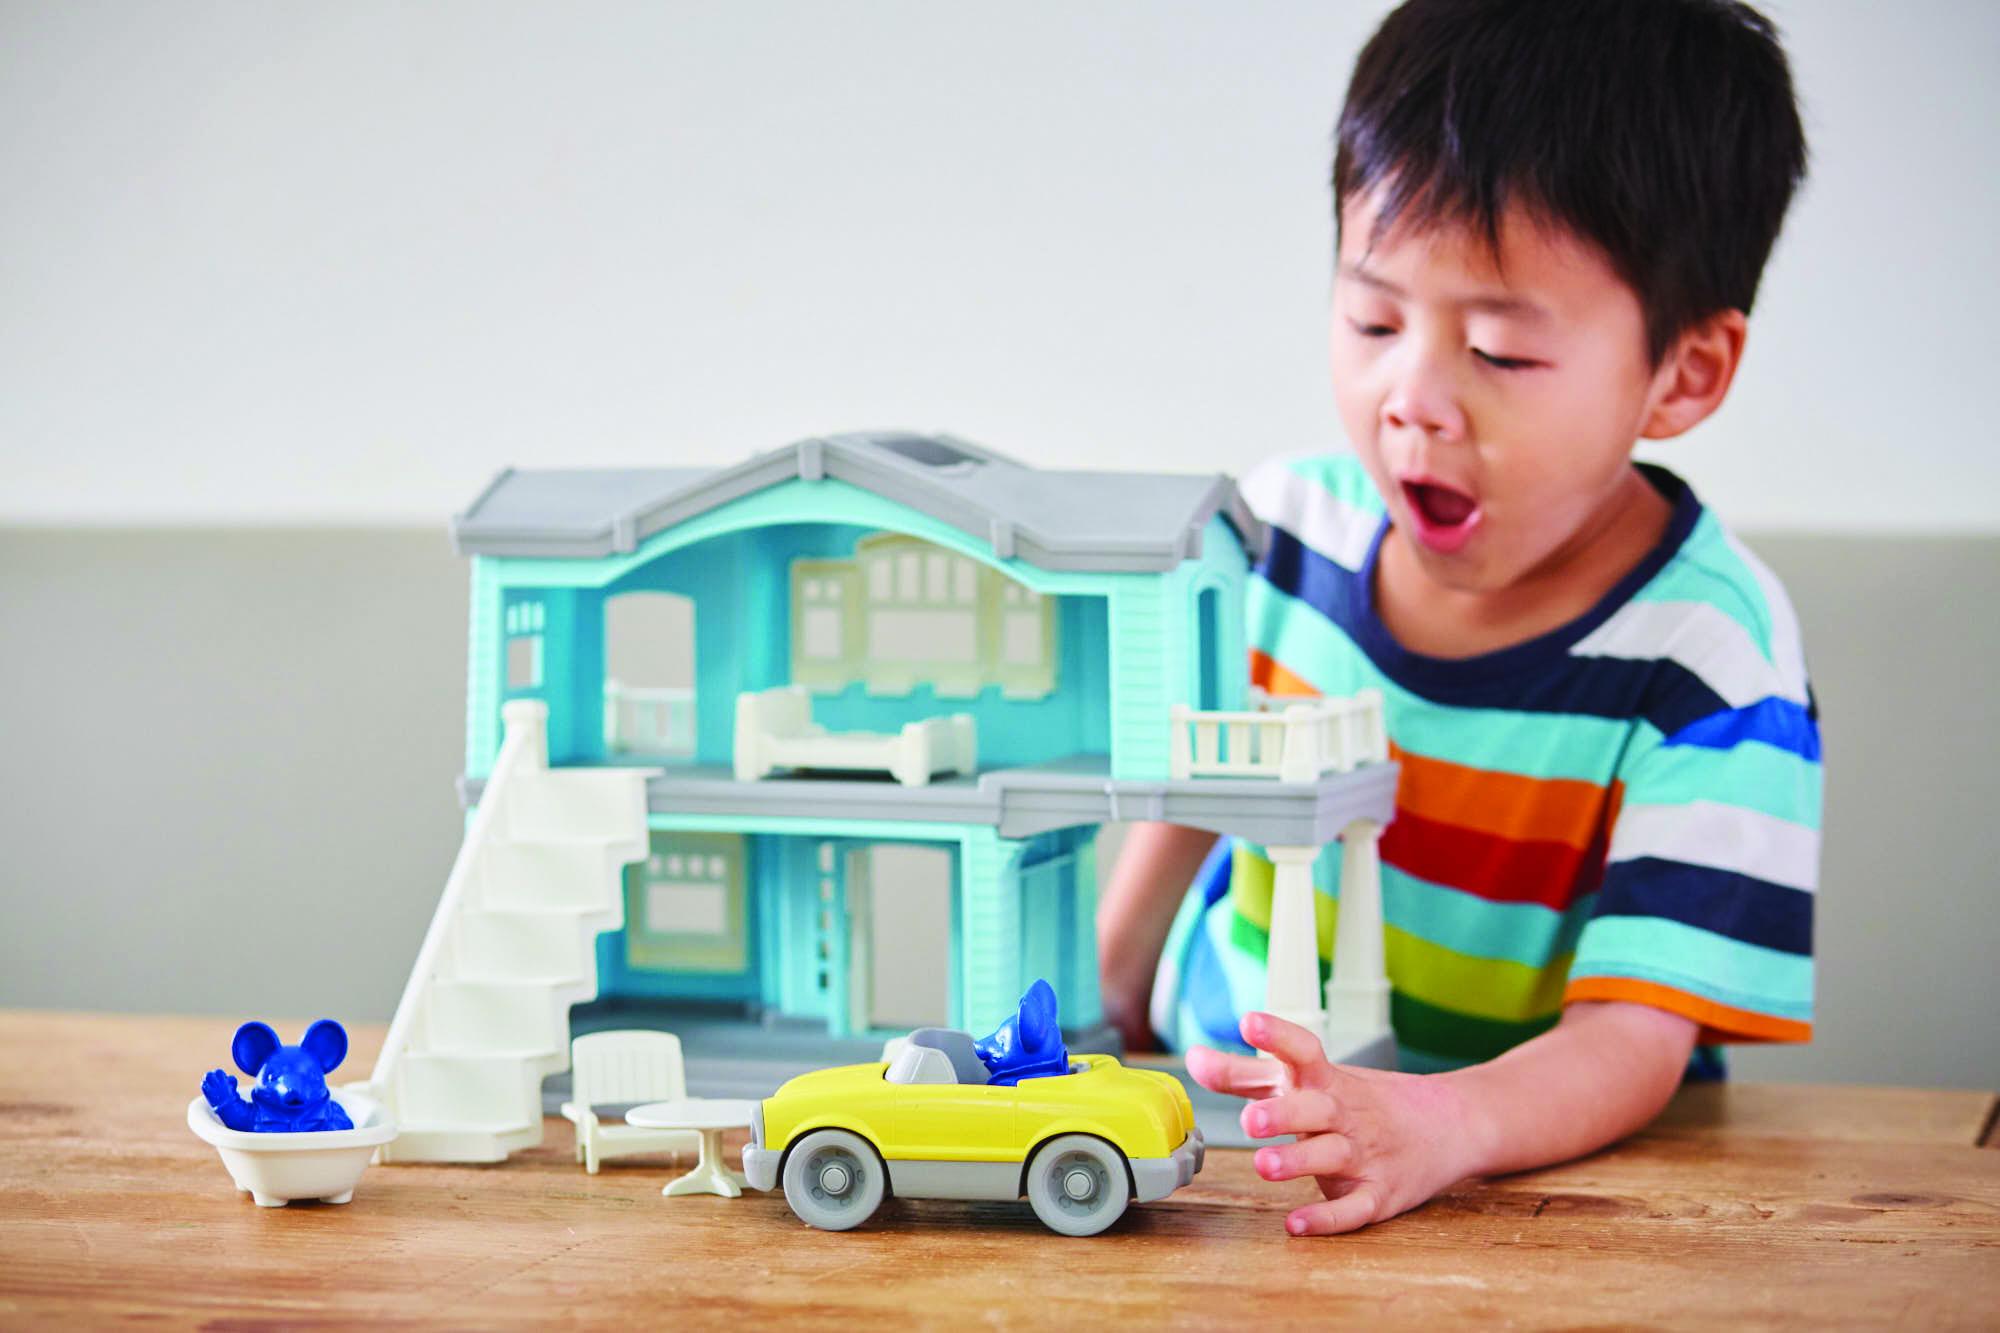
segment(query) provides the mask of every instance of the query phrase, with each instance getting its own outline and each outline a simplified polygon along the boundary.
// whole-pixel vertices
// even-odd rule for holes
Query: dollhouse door
[[[846,875],[849,936],[849,1012],[852,1029],[896,1031],[950,1023],[951,923],[956,861],[950,848],[914,844],[880,844],[856,848],[849,854]]]
[[[848,934],[847,1001],[850,1031],[858,1033],[875,1026],[871,1019],[872,972],[874,967],[873,926],[874,916],[870,880],[870,851],[865,846],[849,849],[844,859],[845,903]]]

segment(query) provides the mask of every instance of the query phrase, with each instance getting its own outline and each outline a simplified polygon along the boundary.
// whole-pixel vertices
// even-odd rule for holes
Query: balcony
[[[1171,710],[1170,777],[1177,781],[1207,777],[1258,777],[1290,783],[1310,783],[1329,773],[1350,773],[1363,764],[1385,762],[1388,756],[1381,692],[1367,689],[1351,697],[1287,701],[1273,698],[1263,708],[1245,711],[1197,710],[1178,705]]]

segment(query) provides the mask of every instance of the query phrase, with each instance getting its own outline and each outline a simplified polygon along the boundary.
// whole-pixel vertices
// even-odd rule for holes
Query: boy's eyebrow
[[[1546,322],[1550,317],[1549,311],[1541,305],[1525,298],[1493,295],[1466,297],[1454,303],[1468,309],[1509,316],[1535,322]],[[1401,287],[1355,263],[1347,263],[1340,266],[1340,274],[1399,298],[1407,298],[1408,293]]]

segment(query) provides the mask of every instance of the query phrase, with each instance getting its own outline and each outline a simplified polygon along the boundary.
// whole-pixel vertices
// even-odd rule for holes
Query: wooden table
[[[498,1166],[371,1166],[349,1205],[258,1209],[233,1189],[212,1149],[188,1132],[183,1112],[204,1070],[224,1063],[237,1019],[141,1018],[0,1011],[0,1327],[150,1318],[174,1327],[236,1321],[447,1325],[851,1323],[892,1320],[939,1325],[1124,1322],[1192,1326],[1374,1324],[2000,1326],[2000,1152],[1990,1150],[1997,1098],[1987,1093],[1837,1087],[1715,1086],[1685,1091],[1654,1128],[1619,1147],[1573,1165],[1458,1188],[1418,1211],[1348,1238],[1288,1239],[1281,1220],[1311,1186],[1272,1187],[1253,1176],[1247,1152],[1213,1150],[1195,1184],[1086,1241],[1050,1235],[1023,1205],[897,1202],[855,1233],[807,1229],[775,1194],[661,1198],[665,1161],[621,1158],[590,1177],[572,1159],[568,1125],[551,1119],[545,1145]],[[367,1071],[382,1030],[356,1029],[346,1075]]]

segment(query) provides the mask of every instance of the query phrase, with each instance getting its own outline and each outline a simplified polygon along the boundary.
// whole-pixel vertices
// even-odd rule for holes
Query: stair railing
[[[516,774],[547,769],[547,704],[535,699],[515,699],[503,704],[504,740],[434,912],[367,1085],[370,1095],[390,1105],[393,1076],[409,1045],[411,1029],[464,896],[473,877],[481,848],[494,837],[511,780]]]

